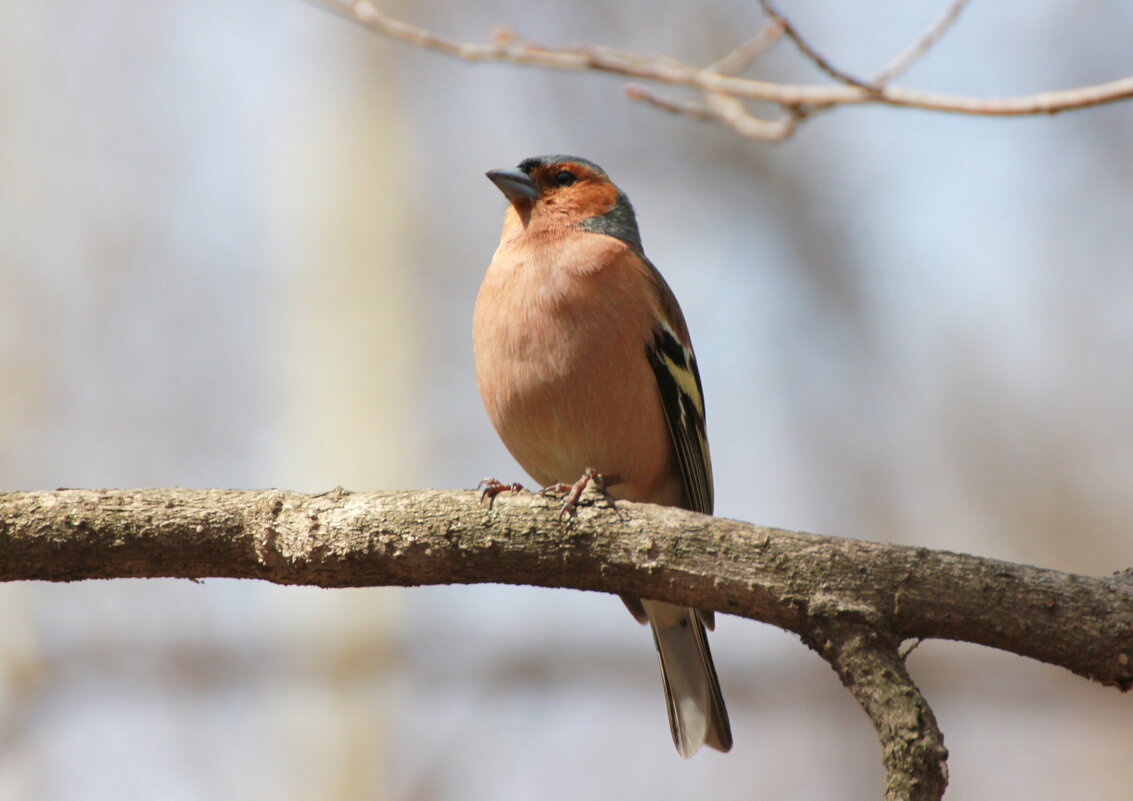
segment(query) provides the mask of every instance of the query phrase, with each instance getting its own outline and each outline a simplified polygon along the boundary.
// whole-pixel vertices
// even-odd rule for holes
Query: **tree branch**
[[[896,638],[886,635],[885,629],[863,624],[835,620],[819,624],[802,636],[805,642],[828,661],[873,722],[883,747],[883,763],[885,767],[885,800],[892,801],[903,799],[940,799],[948,785],[947,752],[934,713],[906,670],[903,656],[899,652]]]
[[[777,140],[791,135],[798,121],[814,110],[846,105],[877,104],[973,115],[1016,116],[1051,114],[1133,98],[1133,76],[1095,85],[1013,97],[987,98],[925,91],[888,84],[888,80],[912,66],[947,30],[962,10],[964,0],[953,0],[937,21],[880,71],[874,82],[864,82],[846,73],[813,48],[769,0],[760,0],[770,20],[764,30],[717,61],[703,68],[666,56],[651,56],[620,49],[593,45],[544,45],[521,40],[508,26],[497,26],[492,43],[463,42],[391,17],[372,0],[317,0],[320,4],[382,36],[472,62],[501,61],[560,70],[589,70],[631,77],[640,81],[692,88],[708,95],[723,96],[734,104],[725,111],[714,110],[711,102],[704,105],[666,99],[638,86],[627,94],[665,110],[727,124],[746,137]],[[758,80],[734,75],[772,46],[782,33],[794,42],[804,56],[838,82],[831,84],[793,84]],[[788,116],[780,121],[764,120],[736,109],[752,99],[778,104]]]
[[[676,602],[761,620],[794,632],[832,665],[878,728],[885,754],[887,799],[937,799],[944,792],[947,753],[930,709],[906,671],[898,645],[909,638],[951,638],[999,648],[1055,665],[1122,691],[1133,688],[1133,569],[1099,579],[941,551],[804,534],[701,515],[678,509],[620,502],[614,507],[589,493],[574,519],[559,521],[557,500],[528,495],[500,496],[489,511],[471,491],[331,492],[315,496],[285,491],[151,489],[0,493],[0,580],[70,581],[95,578],[162,577],[232,577],[331,587],[495,582],[593,590]]]

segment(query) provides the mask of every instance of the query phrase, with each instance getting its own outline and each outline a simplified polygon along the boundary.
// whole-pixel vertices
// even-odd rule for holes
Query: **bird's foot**
[[[607,487],[620,483],[620,477],[616,475],[607,476],[592,468],[587,468],[576,482],[570,484],[561,482],[544,487],[540,494],[561,493],[566,494],[561,507],[559,517],[572,516],[583,492],[591,483],[601,494],[606,494]]]
[[[484,478],[477,486],[477,489],[482,489],[480,500],[483,504],[484,498],[488,498],[488,509],[491,510],[496,496],[504,492],[509,491],[515,494],[526,489],[519,483],[506,484],[494,478]]]

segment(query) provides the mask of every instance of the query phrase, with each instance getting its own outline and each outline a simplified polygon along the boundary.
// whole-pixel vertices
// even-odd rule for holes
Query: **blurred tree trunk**
[[[406,144],[402,109],[386,56],[363,40],[329,53],[327,39],[315,37],[306,46],[325,51],[295,58],[289,102],[281,111],[282,135],[268,143],[270,172],[264,194],[283,288],[276,310],[271,348],[281,368],[276,374],[284,412],[276,452],[282,485],[312,488],[344,484],[357,487],[400,486],[420,475],[419,414],[413,400],[420,389],[412,384],[420,348],[412,268],[408,174],[403,167]],[[348,800],[391,796],[384,738],[392,734],[377,722],[394,720],[392,692],[374,694],[374,683],[349,679],[364,665],[385,673],[399,633],[400,607],[396,593],[368,590],[362,592],[291,596],[279,602],[319,628],[293,641],[295,648],[309,649],[313,638],[329,649],[330,687],[336,688],[337,738],[319,745],[322,756],[309,763],[325,773],[306,786],[321,788],[322,798]],[[329,61],[343,81],[334,85],[308,67]],[[295,698],[281,691],[281,701]]]

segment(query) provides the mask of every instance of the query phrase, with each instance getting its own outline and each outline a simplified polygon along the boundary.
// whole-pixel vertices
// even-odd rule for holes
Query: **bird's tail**
[[[642,605],[650,623],[658,653],[672,736],[678,752],[685,758],[691,757],[704,743],[724,753],[731,749],[732,739],[729,721],[707,640],[704,624],[696,610],[658,601],[642,601]]]

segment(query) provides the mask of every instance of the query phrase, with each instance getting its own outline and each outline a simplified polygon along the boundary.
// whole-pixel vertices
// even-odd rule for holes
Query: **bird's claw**
[[[579,479],[572,484],[562,483],[553,484],[543,488],[540,494],[557,493],[567,493],[561,506],[559,516],[560,520],[565,516],[569,517],[573,515],[582,494],[588,485],[593,484],[598,491],[605,494],[608,486],[614,485],[620,482],[620,478],[616,475],[606,476],[591,468],[587,468]]]
[[[483,503],[484,499],[488,498],[488,509],[491,510],[496,496],[504,492],[509,491],[514,494],[526,489],[519,483],[513,483],[509,484],[501,482],[494,478],[489,477],[480,481],[476,488],[482,490],[479,502]]]

